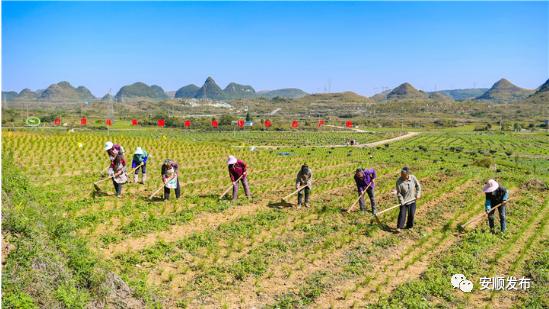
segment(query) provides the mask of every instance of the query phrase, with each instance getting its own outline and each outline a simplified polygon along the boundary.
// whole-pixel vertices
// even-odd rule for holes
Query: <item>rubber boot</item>
[[[138,174],[134,174],[134,183],[137,183],[138,181]]]
[[[147,176],[146,174],[142,174],[142,182],[140,183],[145,184]]]

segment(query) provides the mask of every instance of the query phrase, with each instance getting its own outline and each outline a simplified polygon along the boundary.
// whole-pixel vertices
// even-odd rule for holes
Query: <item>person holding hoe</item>
[[[146,180],[147,176],[146,175],[146,164],[149,156],[147,152],[140,147],[137,147],[133,155],[132,164],[132,168],[135,169],[134,176],[134,183],[138,183],[139,170],[141,170],[142,175],[142,179],[141,184],[144,184]]]
[[[241,181],[247,198],[251,198],[250,190],[247,178],[247,167],[246,163],[241,160],[239,160],[231,154],[228,158],[227,162],[230,178],[233,184],[233,194],[232,199],[233,201],[237,200],[238,196],[239,181]]]
[[[494,179],[489,179],[485,184],[483,188],[483,192],[485,193],[485,210],[488,217],[488,222],[490,229],[491,233],[495,233],[495,214],[496,206],[498,211],[499,215],[501,231],[503,233],[506,229],[506,208],[505,203],[509,198],[508,190],[502,186],[497,183]]]
[[[108,172],[112,179],[115,191],[116,198],[120,198],[122,193],[122,185],[127,182],[128,178],[126,172],[126,163],[122,154],[118,153],[113,159],[109,168]]]
[[[375,182],[374,180],[378,177],[374,168],[366,169],[358,168],[355,172],[354,180],[357,186],[359,197],[359,204],[361,212],[365,214],[365,205],[364,194],[366,193],[368,194],[372,210],[372,214],[376,215],[377,212],[376,207],[374,191],[375,186]]]
[[[303,200],[304,195],[304,203],[306,208],[310,207],[309,200],[310,202],[310,194],[312,187],[312,172],[309,168],[307,164],[303,164],[300,170],[297,175],[296,180],[296,190],[299,190],[297,195],[298,203],[298,208],[302,208],[301,207]],[[300,190],[298,189],[303,188]]]
[[[421,185],[415,176],[411,174],[409,168],[406,166],[402,168],[399,178],[396,183],[396,192],[400,206],[397,224],[397,233],[400,233],[401,229],[405,228],[409,229],[413,228],[416,206],[416,200],[421,197]]]
[[[180,184],[178,180],[178,164],[174,161],[169,159],[165,159],[163,163],[161,169],[162,180],[164,184],[164,200],[168,200],[170,196],[170,190],[173,188],[177,199],[180,197]]]

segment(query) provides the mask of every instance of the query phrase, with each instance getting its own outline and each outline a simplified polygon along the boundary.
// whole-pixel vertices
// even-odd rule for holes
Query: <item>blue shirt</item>
[[[485,205],[485,209],[486,211],[490,211],[491,207],[492,207],[491,203],[491,199],[487,196],[486,195]],[[509,197],[508,191],[506,191],[503,197],[503,201],[507,201]],[[498,205],[493,205],[496,206]]]

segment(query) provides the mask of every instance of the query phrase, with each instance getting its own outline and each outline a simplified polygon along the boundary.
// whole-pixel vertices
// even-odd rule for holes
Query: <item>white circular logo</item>
[[[39,118],[34,116],[30,116],[32,117],[28,117],[25,122],[27,126],[39,126],[41,122]]]

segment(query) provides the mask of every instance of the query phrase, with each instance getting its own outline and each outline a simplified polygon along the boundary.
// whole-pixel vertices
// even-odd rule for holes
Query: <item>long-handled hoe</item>
[[[110,179],[114,177],[114,175],[113,175],[106,178],[100,180],[93,183],[94,187],[97,192],[101,191],[101,189],[98,185],[98,184]],[[140,163],[138,166],[128,172],[128,174],[130,174],[138,168],[142,166],[143,164],[144,163]]]
[[[299,192],[305,188],[309,186],[307,185],[303,185],[305,186],[302,186],[297,189],[291,193],[281,199],[281,203],[288,203],[287,199],[292,196]]]
[[[164,188],[165,184],[164,182],[162,185],[149,196],[149,199],[152,200],[152,199],[158,192]],[[177,176],[175,175],[171,177],[165,182],[168,182],[175,178]]]
[[[370,187],[371,183],[363,190],[363,191],[351,206],[347,209],[347,213],[350,213],[358,203],[362,197],[363,197],[366,192],[366,190]]]
[[[377,213],[378,216],[393,209],[397,207],[399,207],[408,203],[411,202],[415,201],[417,199],[411,199],[413,200],[406,201],[401,204],[398,204],[390,207],[382,211]]]
[[[486,213],[475,217],[465,223],[458,226],[458,228],[462,231],[464,231],[466,226],[470,225],[472,223],[477,222],[482,219],[488,216],[488,213]],[[506,204],[511,198],[508,199],[508,200],[501,203],[491,208],[490,212],[493,211],[501,206]]]
[[[220,200],[229,192],[234,185],[240,181],[240,180],[244,175],[243,173],[239,178],[230,185],[219,197]]]

